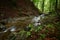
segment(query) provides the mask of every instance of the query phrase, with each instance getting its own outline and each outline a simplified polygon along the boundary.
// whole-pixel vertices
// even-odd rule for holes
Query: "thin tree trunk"
[[[42,5],[42,12],[44,12],[44,1],[46,0],[41,1],[43,2]]]
[[[56,0],[55,7],[55,12],[57,10],[58,0]]]

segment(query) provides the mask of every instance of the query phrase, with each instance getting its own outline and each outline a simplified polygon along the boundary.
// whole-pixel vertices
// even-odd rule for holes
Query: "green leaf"
[[[41,36],[40,34],[41,38],[45,38],[46,34],[41,34]]]

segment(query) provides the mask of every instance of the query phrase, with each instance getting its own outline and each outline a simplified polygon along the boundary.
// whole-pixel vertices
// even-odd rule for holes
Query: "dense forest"
[[[60,40],[60,0],[0,0],[0,40]]]

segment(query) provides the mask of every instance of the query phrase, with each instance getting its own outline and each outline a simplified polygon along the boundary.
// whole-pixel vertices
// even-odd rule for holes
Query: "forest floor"
[[[18,4],[16,8],[12,8],[4,5],[0,7],[0,11],[1,9],[0,13],[3,13],[0,15],[2,15],[0,19],[3,19],[11,17],[12,18],[16,17],[16,16],[21,18],[22,17],[23,18],[27,16],[29,17],[25,20],[19,20],[15,22],[14,20],[15,23],[6,23],[5,25],[7,28],[13,26],[19,27],[16,29],[20,29],[21,30],[17,30],[14,32],[10,32],[9,29],[6,33],[2,33],[0,37],[0,40],[60,40],[60,29],[59,31],[60,27],[60,20],[57,18],[52,18],[51,15],[46,17],[48,18],[44,20],[45,24],[44,22],[44,27],[43,25],[36,28],[32,28],[34,27],[31,25],[30,24],[31,20],[29,16],[34,16],[33,15],[35,16],[39,14],[36,14],[40,12],[32,5],[33,4],[27,5],[30,3],[26,4],[22,1],[18,1]],[[25,30],[27,29],[24,29],[27,25],[32,26],[32,27],[28,29],[28,31]],[[22,2],[23,4],[24,5],[21,4]],[[8,5],[8,4],[7,3],[7,5]],[[3,14],[4,14],[4,15],[3,16]],[[33,18],[34,17],[32,17],[32,18]]]

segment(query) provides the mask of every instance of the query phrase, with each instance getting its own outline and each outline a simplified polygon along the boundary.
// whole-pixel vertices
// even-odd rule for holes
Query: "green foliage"
[[[41,11],[44,13],[46,13],[50,12],[55,11],[56,1],[56,0],[33,0],[34,5]],[[58,1],[58,5],[57,3],[58,8],[60,8],[60,0],[57,0]]]
[[[35,30],[33,31],[37,32],[39,31],[42,30],[43,26],[39,26],[35,27],[33,24],[29,24],[29,28],[30,26],[31,28],[30,32],[31,31]]]
[[[31,35],[31,32],[30,31],[26,31],[22,30],[19,32],[20,36],[21,39],[25,39]]]
[[[48,24],[47,27],[49,28],[53,28],[55,26],[52,24]]]
[[[59,10],[60,8],[60,0],[58,0],[58,5],[57,6]]]
[[[27,32],[26,36],[29,37],[31,34],[31,32]]]
[[[40,34],[41,38],[44,39],[46,35],[47,34]]]
[[[35,32],[38,32],[42,30],[43,26],[38,26],[35,30]]]

